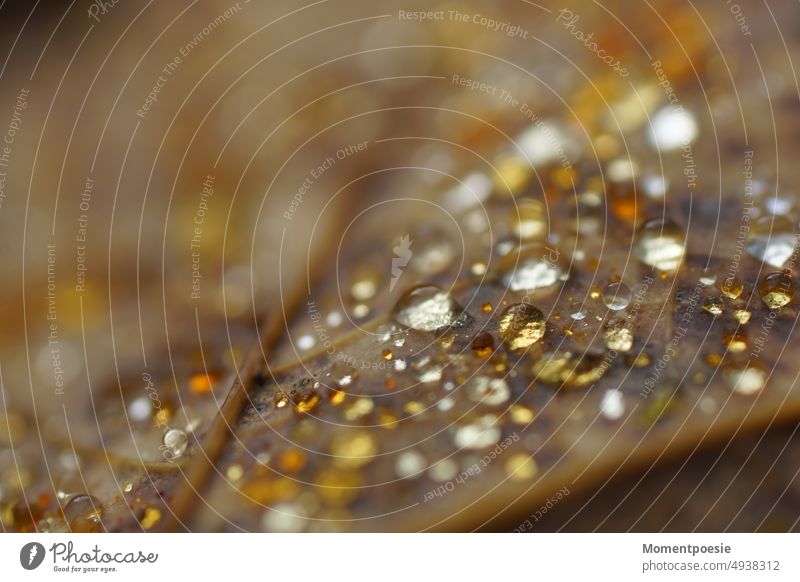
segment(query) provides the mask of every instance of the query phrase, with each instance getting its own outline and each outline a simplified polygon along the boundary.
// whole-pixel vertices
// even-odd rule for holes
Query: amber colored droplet
[[[479,357],[489,357],[492,353],[494,349],[494,339],[490,333],[486,332],[482,332],[473,339],[471,344],[474,354]]]
[[[513,404],[510,408],[510,413],[511,419],[515,424],[526,425],[533,421],[535,414],[533,409],[523,404]]]
[[[71,531],[75,533],[98,533],[104,531],[101,520],[102,514],[102,506],[98,500],[88,495],[77,495],[68,501],[63,510],[65,520],[69,525]]]
[[[140,523],[143,528],[147,530],[151,529],[160,522],[161,518],[161,512],[158,508],[152,507],[146,508],[142,517]]]
[[[743,289],[743,284],[741,280],[735,277],[728,277],[730,278],[723,279],[720,285],[720,289],[723,295],[731,299],[735,299],[742,295]]]
[[[634,358],[632,362],[633,367],[638,368],[643,368],[648,366],[651,364],[651,360],[650,356],[646,353],[642,352],[642,353],[637,354]]]
[[[363,482],[359,472],[351,470],[340,470],[332,469],[321,472],[316,478],[315,481],[318,486],[317,491],[318,495],[330,504],[337,506],[345,506],[357,498]]]
[[[482,305],[482,310],[484,313],[488,313],[492,311],[493,307],[491,303],[490,303],[487,302]]]
[[[538,472],[538,467],[534,459],[525,453],[512,455],[505,463],[505,470],[511,480],[516,481],[526,481],[533,478]]]
[[[546,322],[543,314],[538,308],[523,303],[510,306],[504,311],[499,320],[498,329],[501,337],[510,349],[515,350],[527,349],[543,337],[546,329]]]
[[[213,385],[212,376],[207,374],[195,374],[189,378],[189,387],[192,392],[196,394],[206,394],[212,391]]]
[[[734,353],[739,353],[745,351],[747,348],[746,338],[744,334],[740,333],[734,333],[729,335],[728,335],[723,339],[723,343],[727,346],[728,351]]]
[[[705,299],[703,305],[703,309],[709,313],[716,316],[723,314],[724,304],[723,299],[719,297],[712,296]]]
[[[721,363],[722,359],[721,355],[717,353],[711,353],[706,355],[705,359],[707,363],[711,366],[717,366]]]
[[[345,400],[346,394],[344,391],[333,388],[329,388],[327,392],[329,402],[334,405],[340,404]]]
[[[305,452],[299,449],[291,448],[282,453],[279,458],[278,465],[281,470],[287,473],[293,474],[298,472],[304,468],[307,461],[307,457]]]
[[[765,276],[759,284],[758,289],[759,295],[766,306],[771,309],[778,309],[786,305],[793,300],[795,290],[795,286],[794,282],[790,276],[783,272],[774,272]]]
[[[739,324],[743,325],[747,324],[750,320],[751,316],[751,312],[747,310],[743,309],[736,309],[733,314],[735,319],[737,320]]]
[[[297,413],[304,414],[313,411],[318,406],[321,401],[321,398],[319,394],[315,392],[311,392],[297,399],[295,403],[295,410]]]
[[[387,361],[388,361],[392,360],[393,356],[392,350],[388,349],[384,349],[382,353],[382,358]]]
[[[394,379],[390,378],[385,381],[385,386],[387,390],[392,390],[396,389],[397,385],[397,383]]]
[[[294,480],[287,478],[280,478],[273,480],[264,476],[260,476],[250,480],[241,486],[241,493],[254,502],[260,504],[270,504],[282,501],[296,497],[299,492],[299,486]]]
[[[273,402],[277,408],[283,408],[289,403],[289,399],[286,395],[280,392],[275,395]]]

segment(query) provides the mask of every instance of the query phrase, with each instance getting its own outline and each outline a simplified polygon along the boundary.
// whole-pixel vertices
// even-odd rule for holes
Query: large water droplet
[[[661,271],[672,272],[678,269],[682,261],[685,251],[685,235],[681,228],[669,219],[653,219],[644,223],[637,233],[634,248],[634,255],[644,263]]]
[[[499,266],[503,283],[512,291],[530,291],[553,287],[566,279],[568,275],[568,266],[561,252],[553,247],[533,243],[523,245],[512,250],[500,261]]]
[[[747,250],[750,255],[775,268],[782,268],[792,255],[798,241],[792,222],[782,216],[765,216],[755,221],[750,230],[747,243]]]
[[[392,314],[395,321],[400,324],[416,330],[429,332],[454,324],[463,310],[453,299],[449,294],[438,287],[431,285],[421,285],[408,290],[398,301],[393,310]]]
[[[758,285],[759,295],[766,306],[771,309],[777,309],[783,307],[792,301],[795,291],[795,285],[791,277],[785,273],[781,272],[774,272],[766,275]]]

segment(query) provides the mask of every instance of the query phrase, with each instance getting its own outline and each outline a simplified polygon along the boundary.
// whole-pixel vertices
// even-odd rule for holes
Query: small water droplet
[[[637,233],[634,246],[634,255],[644,263],[661,271],[672,272],[678,269],[682,261],[685,251],[685,237],[681,228],[671,220],[653,219],[644,223]]]
[[[568,277],[568,267],[560,251],[553,247],[532,243],[517,247],[501,259],[499,266],[503,283],[512,291],[532,291],[542,289],[553,288]]]
[[[703,309],[709,313],[716,316],[722,314],[724,309],[724,303],[722,297],[712,296],[706,298],[703,304]]]
[[[752,395],[761,391],[765,386],[767,379],[767,373],[760,368],[753,365],[741,366],[742,365],[726,369],[724,375],[729,385],[734,392],[744,395]]]
[[[611,310],[618,311],[626,308],[629,304],[631,300],[631,291],[625,283],[621,282],[612,282],[607,285],[604,290],[602,295],[604,304]]]
[[[186,450],[188,445],[188,438],[185,432],[179,429],[170,429],[165,434],[163,438],[163,443],[167,450],[171,455],[174,458],[182,456]]]
[[[784,216],[764,216],[754,221],[750,229],[746,248],[749,254],[769,265],[776,268],[783,268],[794,252],[798,239],[792,222]]]
[[[496,425],[496,417],[493,415],[486,415],[475,422],[458,428],[455,433],[454,440],[455,445],[460,448],[471,449],[482,449],[496,444],[500,438],[501,434],[500,430]]]
[[[746,336],[742,333],[730,333],[723,338],[723,342],[727,347],[728,351],[732,353],[739,353],[744,351],[747,349]]]
[[[759,284],[758,289],[760,297],[766,306],[771,309],[777,309],[783,307],[792,301],[795,291],[795,284],[790,276],[782,272],[775,272],[766,275]]]
[[[632,330],[623,322],[610,322],[603,331],[603,337],[606,345],[610,350],[614,350],[620,352],[627,352],[631,350],[633,345],[634,337]]]
[[[404,293],[395,306],[393,312],[393,317],[396,322],[412,329],[429,332],[437,330],[454,324],[463,310],[459,306],[448,293],[433,285],[422,285],[411,289]]]
[[[625,405],[622,392],[616,389],[610,389],[605,392],[601,401],[600,407],[601,413],[606,419],[613,421],[619,420],[623,415],[625,411]]]
[[[693,115],[688,110],[681,106],[668,105],[654,114],[651,120],[649,140],[652,146],[657,150],[662,152],[673,151],[691,143],[695,140],[698,134],[698,125]]]
[[[509,400],[511,394],[510,389],[506,381],[501,378],[491,378],[484,376],[478,376],[467,383],[465,390],[469,399],[474,402],[479,402],[491,406],[495,406],[503,404]]]
[[[510,305],[500,317],[498,327],[501,338],[511,350],[519,350],[526,349],[538,341],[544,336],[546,329],[546,321],[542,312],[529,304],[521,304]]]
[[[512,231],[520,240],[540,240],[546,238],[548,230],[547,210],[544,204],[538,200],[530,199],[526,199],[519,202],[517,206],[511,210],[509,219]]]
[[[743,283],[738,277],[729,277],[722,280],[720,287],[722,294],[730,299],[735,299],[742,295],[743,289]]]
[[[486,332],[481,332],[472,340],[471,345],[474,354],[479,357],[487,357],[491,355],[494,349],[494,339],[490,333]]]
[[[747,310],[743,309],[736,309],[733,314],[736,320],[742,325],[747,324],[750,320],[751,316],[751,312]]]
[[[355,368],[346,364],[343,362],[335,362],[331,368],[330,373],[333,380],[341,387],[350,386],[356,379],[358,374]]]

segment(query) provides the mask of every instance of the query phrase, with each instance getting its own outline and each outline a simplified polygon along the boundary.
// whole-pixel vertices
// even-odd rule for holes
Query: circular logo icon
[[[20,552],[20,562],[23,568],[27,570],[33,570],[40,566],[45,557],[45,549],[43,545],[37,542],[30,542],[23,546]]]

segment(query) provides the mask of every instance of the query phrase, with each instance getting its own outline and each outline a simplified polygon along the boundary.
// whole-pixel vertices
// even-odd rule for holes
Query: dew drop
[[[724,304],[722,297],[712,296],[706,298],[703,304],[703,308],[706,312],[710,313],[715,316],[723,314]]]
[[[399,300],[395,306],[392,313],[394,320],[398,323],[415,330],[429,332],[454,324],[463,310],[453,299],[449,294],[438,287],[431,285],[421,285],[408,290]]]
[[[510,389],[506,381],[501,378],[491,378],[484,376],[478,376],[467,383],[465,390],[468,397],[471,401],[485,404],[491,406],[495,406],[503,404],[509,400],[511,394]]]
[[[513,250],[501,259],[499,266],[503,283],[512,291],[530,291],[550,288],[565,280],[568,275],[568,265],[566,265],[561,253],[555,248],[533,243],[523,245]]]
[[[743,284],[741,280],[736,277],[730,277],[722,280],[720,287],[722,294],[730,299],[735,299],[742,295],[743,289]]]
[[[788,304],[793,298],[795,290],[794,282],[790,276],[782,272],[775,272],[766,275],[758,285],[758,291],[761,298],[765,305],[771,309],[778,309]]]
[[[671,220],[653,219],[644,223],[637,233],[634,248],[634,255],[644,263],[661,271],[672,272],[678,269],[682,261],[685,251],[685,237],[681,228]]]
[[[188,438],[185,432],[179,429],[170,429],[165,434],[163,438],[163,443],[167,450],[173,458],[177,458],[183,455],[187,448],[188,444]]]
[[[792,222],[784,216],[765,216],[754,221],[750,229],[746,248],[749,254],[761,261],[775,268],[783,268],[793,253],[798,241]]]
[[[544,204],[538,200],[530,199],[526,199],[519,202],[517,206],[511,210],[510,217],[510,221],[511,229],[518,238],[522,240],[539,240],[543,239],[547,236],[548,228],[547,212]]]
[[[501,338],[511,350],[519,350],[526,349],[538,341],[544,336],[546,328],[546,321],[542,312],[529,304],[520,303],[508,307],[500,317],[498,327]]]
[[[625,283],[621,282],[612,282],[607,285],[604,290],[602,295],[603,301],[606,307],[614,311],[618,311],[626,308],[629,304],[631,300],[631,291]]]

